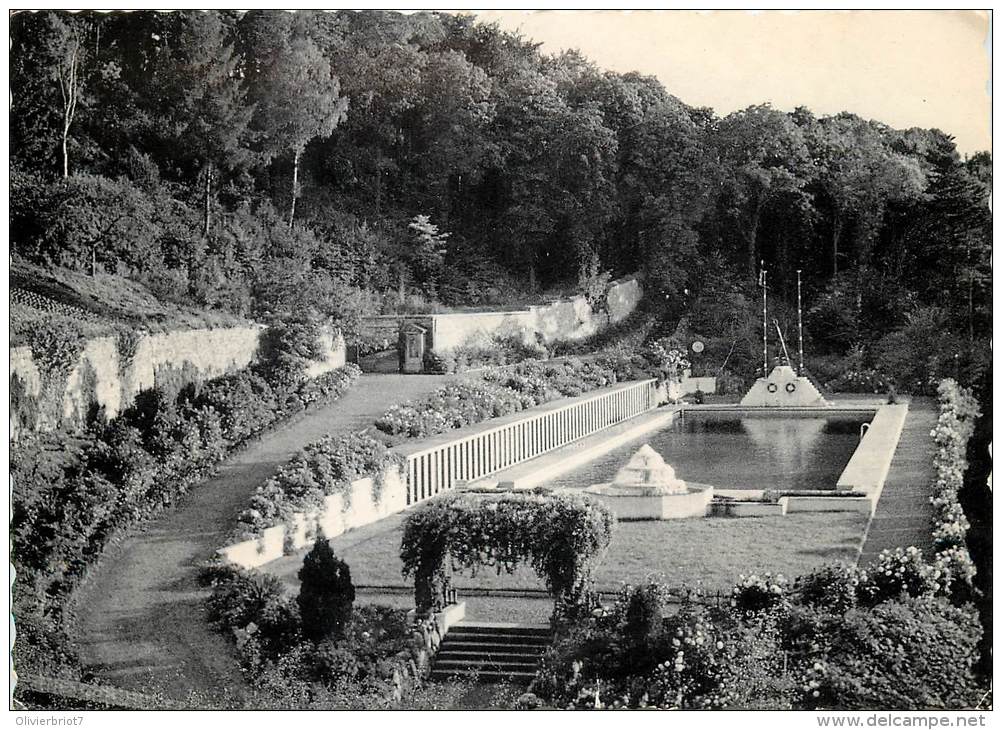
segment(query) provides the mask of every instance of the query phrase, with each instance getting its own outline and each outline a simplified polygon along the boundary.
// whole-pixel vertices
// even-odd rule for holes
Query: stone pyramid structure
[[[765,378],[759,378],[741,401],[741,406],[766,407],[827,407],[828,403],[807,377],[798,376],[790,365],[779,365]]]

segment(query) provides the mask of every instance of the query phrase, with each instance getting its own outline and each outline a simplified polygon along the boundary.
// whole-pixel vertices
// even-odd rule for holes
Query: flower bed
[[[349,508],[353,482],[367,476],[372,477],[372,502],[379,505],[383,480],[388,469],[401,463],[400,457],[391,454],[383,442],[365,433],[355,434],[328,435],[308,445],[273,476],[256,490],[249,507],[239,517],[235,540],[247,540],[260,536],[268,528],[283,524],[292,532],[298,515],[323,513],[326,508],[326,497],[340,494],[344,508]]]
[[[607,356],[593,361],[584,361],[574,358],[558,362],[525,362],[505,369],[488,369],[476,379],[465,380],[444,386],[425,398],[391,407],[376,422],[376,428],[390,436],[402,435],[409,438],[423,438],[520,411],[563,397],[573,397],[621,381],[651,376],[643,368],[643,364],[626,357]]]
[[[882,559],[863,571],[849,565],[828,565],[798,579],[791,590],[782,576],[756,575],[740,578],[729,603],[717,603],[698,589],[680,592],[663,585],[625,586],[616,602],[563,627],[542,663],[531,688],[534,702],[569,708],[653,707],[691,709],[896,709],[963,708],[976,700],[980,691],[972,671],[980,629],[971,613],[947,600],[931,577],[934,570],[914,552]]]
[[[980,414],[977,403],[970,390],[959,386],[953,379],[946,379],[938,385],[940,416],[931,434],[936,445],[934,464],[936,475],[930,500],[934,508],[933,544],[936,551],[935,561],[939,570],[953,578],[958,588],[965,586],[969,591],[976,569],[966,547],[966,537],[970,524],[962,509],[958,496],[967,467],[966,451],[968,442],[973,434],[976,421]]]
[[[548,352],[542,344],[532,341],[521,331],[513,334],[488,336],[480,334],[470,337],[461,345],[441,354],[431,351],[426,352],[424,366],[425,372],[440,373],[461,372],[491,366],[502,366],[519,363],[529,360],[542,360],[547,358]]]

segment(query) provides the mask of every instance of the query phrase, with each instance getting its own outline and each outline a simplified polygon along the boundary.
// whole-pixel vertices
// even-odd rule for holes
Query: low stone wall
[[[776,502],[752,501],[723,501],[713,504],[713,516],[730,517],[749,517],[772,516],[781,516],[787,514],[787,504],[782,498]]]
[[[192,381],[202,382],[247,367],[255,360],[264,326],[254,325],[243,327],[187,330],[141,336],[135,343],[133,353],[123,353],[115,337],[95,338],[87,342],[76,365],[66,378],[61,406],[56,413],[66,423],[80,422],[92,404],[102,407],[107,418],[112,418],[131,405],[138,393],[156,387],[158,375],[170,371]],[[20,379],[24,395],[38,397],[42,390],[42,376],[28,346],[10,349],[11,379]],[[308,368],[307,373],[311,378],[342,366],[346,363],[343,336],[329,329],[321,337],[327,357]],[[53,430],[59,426],[56,418],[43,412],[37,426],[40,431]]]
[[[603,503],[613,511],[619,521],[635,521],[684,519],[705,517],[709,514],[713,491],[712,486],[695,484],[688,482],[689,492],[680,494],[643,496],[602,492],[600,485],[584,490],[588,496]]]
[[[244,568],[255,568],[277,559],[289,552],[307,547],[320,534],[330,539],[351,529],[367,525],[401,511],[407,507],[407,490],[403,475],[397,468],[391,468],[384,476],[376,498],[372,477],[366,477],[352,482],[350,494],[346,500],[341,494],[326,496],[324,511],[309,514],[297,513],[291,525],[278,525],[264,530],[261,537],[242,541],[222,548],[217,552],[225,559]]]
[[[708,395],[716,394],[716,378],[711,376],[706,376],[696,377],[686,376],[682,379],[680,388],[683,395],[693,394],[698,391]]]
[[[870,497],[857,497],[835,496],[828,497],[814,496],[809,497],[797,496],[779,498],[781,502],[786,501],[786,513],[807,512],[856,512],[869,515],[875,510],[876,501]]]

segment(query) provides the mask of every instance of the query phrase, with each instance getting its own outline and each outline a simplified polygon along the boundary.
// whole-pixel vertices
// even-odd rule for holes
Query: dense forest
[[[604,72],[577,52],[546,56],[533,41],[462,15],[374,12],[140,12],[123,13],[17,13],[11,21],[11,248],[14,256],[33,263],[120,274],[143,282],[166,300],[256,317],[283,311],[311,311],[349,324],[359,314],[432,307],[521,303],[548,291],[569,291],[607,274],[643,273],[648,308],[671,327],[682,317],[734,371],[750,374],[760,360],[759,271],[763,261],[773,299],[785,325],[802,270],[812,368],[864,387],[882,379],[919,392],[944,375],[973,384],[990,362],[991,286],[991,155],[960,156],[949,134],[935,129],[896,130],[850,113],[819,117],[804,107],[788,113],[761,104],[721,117],[711,109],[690,107],[650,76]]]

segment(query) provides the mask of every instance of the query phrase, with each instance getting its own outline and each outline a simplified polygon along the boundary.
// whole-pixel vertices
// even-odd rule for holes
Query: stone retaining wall
[[[95,338],[87,342],[76,365],[66,379],[60,406],[50,414],[41,409],[37,430],[54,430],[62,423],[81,423],[88,409],[95,404],[104,409],[105,416],[111,419],[132,404],[137,394],[157,386],[157,379],[171,372],[191,381],[202,382],[246,367],[254,361],[264,328],[261,324],[243,327],[187,330],[141,336],[135,344],[134,353],[123,353],[115,337]],[[11,381],[19,378],[23,394],[37,398],[42,392],[42,376],[29,347],[10,348]],[[312,377],[343,366],[345,362],[345,347],[343,337],[331,329],[321,335],[326,357],[308,368],[307,375]],[[22,426],[15,421],[13,428],[15,434]],[[12,413],[12,422],[17,420],[17,414]]]
[[[636,276],[611,282],[602,306],[594,311],[585,297],[581,295],[515,311],[464,312],[420,315],[387,315],[363,318],[361,332],[369,337],[383,337],[394,343],[401,324],[407,323],[419,324],[428,330],[428,348],[442,355],[477,338],[516,334],[533,341],[537,336],[548,342],[581,339],[594,335],[604,327],[621,321],[634,312],[642,297],[642,287]]]
[[[348,500],[340,494],[330,495],[325,498],[325,507],[323,511],[309,514],[297,513],[292,525],[278,525],[264,530],[262,536],[232,544],[219,550],[219,554],[228,561],[245,568],[255,568],[277,559],[288,552],[308,547],[320,533],[331,539],[351,529],[369,524],[401,511],[407,507],[407,490],[403,474],[393,466],[383,476],[383,481],[376,498],[372,477],[366,477],[352,482]]]

